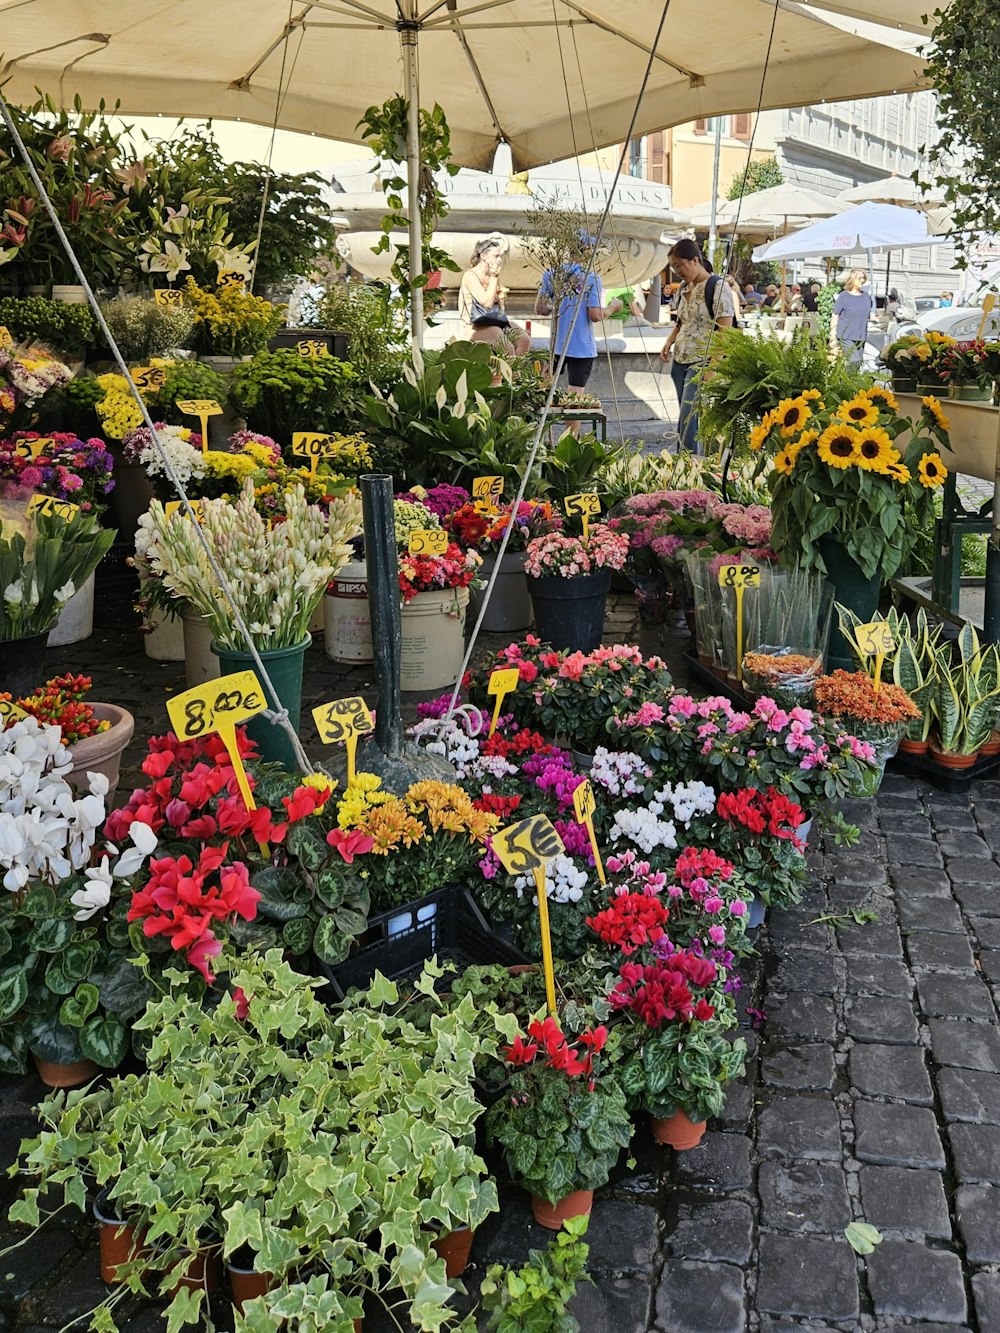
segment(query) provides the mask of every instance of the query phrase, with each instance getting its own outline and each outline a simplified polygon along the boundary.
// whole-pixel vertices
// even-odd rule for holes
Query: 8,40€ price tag
[[[509,874],[516,876],[532,873],[537,894],[547,1004],[550,1012],[554,1017],[556,1010],[554,976],[545,871],[547,861],[564,851],[564,845],[556,829],[546,815],[538,814],[508,826],[492,835],[491,846]]]
[[[241,795],[248,811],[256,809],[244,766],[237,747],[236,727],[264,710],[266,702],[263,690],[253,670],[244,670],[203,683],[169,699],[166,705],[172,728],[180,740],[190,740],[215,732],[222,739],[234,771]],[[270,855],[266,843],[258,843],[263,855]]]
[[[356,752],[359,735],[371,733],[374,726],[374,720],[363,698],[356,696],[340,699],[318,706],[312,710],[313,718],[321,739],[326,744],[345,743],[347,750],[348,769],[347,780],[349,786],[354,782],[356,774]]]
[[[728,564],[720,567],[718,573],[718,581],[721,589],[734,589],[736,598],[736,657],[737,679],[742,681],[743,677],[744,610],[743,601],[746,588],[760,586],[760,570],[757,566],[742,564]]]
[[[448,534],[442,529],[415,529],[410,533],[408,541],[408,550],[410,555],[440,555],[446,553],[448,546]]]
[[[516,689],[520,679],[518,667],[502,668],[493,671],[488,682],[487,693],[496,697],[496,701],[489,730],[488,737],[493,735],[497,725],[503,701],[507,694]]]
[[[598,875],[602,885],[607,883],[603,862],[598,848],[593,821],[593,816],[596,811],[596,801],[591,782],[587,778],[574,789],[573,796],[575,817],[578,823],[584,825],[587,829]]]

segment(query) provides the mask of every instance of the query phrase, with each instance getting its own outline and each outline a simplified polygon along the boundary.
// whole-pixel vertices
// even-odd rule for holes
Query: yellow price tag
[[[168,518],[180,510],[182,516],[187,517],[187,512],[183,507],[183,502],[178,500],[166,502],[164,506],[164,514]],[[204,517],[203,501],[199,498],[191,498],[188,502],[193,513],[195,520],[200,523]]]
[[[236,727],[264,710],[266,702],[262,686],[253,670],[245,670],[209,681],[167,699],[167,712],[175,735],[181,740],[191,740],[215,732],[222,738],[234,771],[241,794],[248,811],[256,809],[246,772],[237,746]],[[270,855],[267,843],[258,843],[262,856]]]
[[[62,501],[50,496],[36,493],[32,497],[27,506],[26,512],[28,516],[38,513],[42,513],[50,516],[55,515],[66,520],[70,520],[80,513],[80,506],[67,501]]]
[[[499,476],[482,476],[474,479],[472,486],[472,494],[475,499],[485,502],[488,507],[485,512],[497,512],[497,503],[503,492],[503,478]]]
[[[222,415],[224,410],[216,400],[202,399],[195,400],[176,400],[176,406],[184,414],[197,416],[200,423],[203,455],[208,452],[208,417],[218,415]]]
[[[357,695],[317,706],[311,712],[320,737],[324,744],[344,742],[347,748],[348,768],[348,785],[354,782],[356,774],[356,750],[359,736],[370,733],[374,727],[374,720],[363,698]]]
[[[866,655],[883,656],[893,651],[896,646],[889,624],[881,619],[857,626],[855,634],[860,651]]]
[[[0,325],[0,347],[4,347],[8,348],[14,346],[14,341],[7,327]]]
[[[177,289],[165,288],[167,289],[155,289],[154,294],[154,299],[157,304],[163,306],[171,306],[178,307],[183,306],[185,302],[184,293]]]
[[[554,975],[545,875],[545,865],[548,860],[564,851],[564,844],[548,817],[539,814],[518,822],[491,835],[491,847],[511,875],[520,875],[530,872],[534,879],[538,903],[543,965],[548,1009],[553,1016],[556,1010]]]
[[[292,453],[297,457],[303,458],[308,462],[311,476],[315,477],[318,461],[322,458],[332,455],[335,450],[335,442],[332,434],[317,432],[292,432]]]
[[[590,519],[601,512],[601,504],[599,496],[595,493],[579,493],[565,497],[564,506],[567,516],[572,517],[577,515],[581,517],[583,540],[587,542],[588,536]]]
[[[419,529],[411,531],[408,544],[409,555],[440,555],[446,552],[448,545],[448,534],[442,529]]]
[[[586,779],[574,789],[573,796],[575,817],[578,823],[584,825],[587,829],[598,875],[603,886],[607,883],[605,871],[597,843],[593,820],[593,816],[596,811],[596,801],[590,780]]]
[[[130,372],[134,383],[140,391],[155,391],[162,387],[166,380],[166,370],[161,367],[144,366],[135,368]]]
[[[760,570],[758,566],[739,564],[728,564],[720,567],[718,574],[718,583],[721,588],[731,588],[735,589],[760,586]]]
[[[5,729],[10,722],[14,722],[22,720],[29,715],[11,700],[8,700],[0,698],[0,729]]]
[[[218,275],[217,282],[217,289],[220,291],[227,289],[235,289],[244,290],[246,285],[246,280],[245,276],[241,271],[235,270],[221,270]]]
[[[15,448],[17,455],[23,459],[33,461],[53,442],[52,437],[40,437],[33,440],[19,439]]]
[[[312,359],[331,356],[328,344],[322,340],[301,340],[296,343],[296,348],[301,357]]]
[[[487,693],[497,697],[488,736],[492,736],[496,728],[504,698],[518,687],[520,676],[518,667],[500,668],[493,671],[489,679]]]

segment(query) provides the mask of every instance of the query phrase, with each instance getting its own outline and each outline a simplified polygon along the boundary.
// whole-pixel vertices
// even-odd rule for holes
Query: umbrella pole
[[[419,122],[419,86],[417,64],[417,30],[415,25],[400,26],[400,34],[404,71],[404,94],[407,105],[406,159],[407,165],[407,210],[409,226],[410,321],[413,346],[419,350],[423,344],[423,287],[416,282],[423,272],[423,262],[419,184],[421,168]]]

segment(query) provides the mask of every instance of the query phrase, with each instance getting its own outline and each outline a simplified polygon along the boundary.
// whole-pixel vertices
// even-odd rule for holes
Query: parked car
[[[961,306],[940,307],[940,298],[917,298],[918,309],[922,301],[937,300],[939,304],[934,308],[922,310],[913,323],[900,323],[893,333],[894,337],[910,334],[919,334],[931,331],[939,332],[960,340],[973,339],[979,332],[982,323],[982,337],[989,339],[1000,339],[1000,296],[995,285],[985,285]],[[983,301],[991,291],[997,301],[983,323]]]

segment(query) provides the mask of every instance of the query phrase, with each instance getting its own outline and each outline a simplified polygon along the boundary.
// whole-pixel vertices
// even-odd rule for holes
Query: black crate
[[[530,961],[519,949],[495,933],[468,889],[451,886],[369,918],[368,928],[355,943],[348,958],[339,964],[331,965],[315,960],[317,971],[327,980],[339,1000],[353,987],[367,987],[377,971],[394,980],[417,976],[424,962],[436,954],[439,960],[453,962],[461,970],[470,965],[498,963],[512,965]]]
[[[927,781],[940,790],[953,794],[966,792],[974,782],[996,776],[1000,771],[1000,756],[979,756],[973,766],[963,769],[950,769],[938,764],[929,756],[898,753],[888,762],[889,769],[903,775]]]
[[[285,328],[277,331],[267,343],[268,350],[274,351],[290,349],[295,350],[300,342],[318,342],[325,345],[331,357],[341,360],[347,360],[350,334],[329,330]]]

